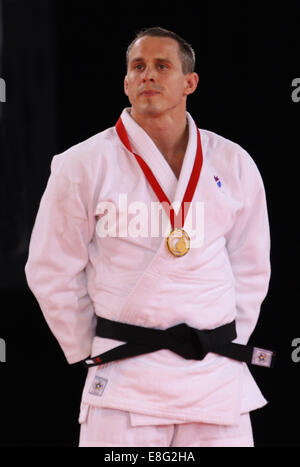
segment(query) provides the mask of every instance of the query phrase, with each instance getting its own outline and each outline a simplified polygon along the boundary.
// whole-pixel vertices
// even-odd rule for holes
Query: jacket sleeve
[[[226,236],[228,253],[235,281],[237,318],[236,316],[237,338],[235,342],[243,344],[247,343],[258,321],[261,305],[268,291],[270,276],[270,237],[266,198],[263,182],[257,166],[246,151],[242,151],[239,170],[240,184],[240,189],[242,200],[241,207],[238,211],[233,226]]]
[[[82,360],[90,355],[92,341],[95,334],[96,318],[87,288],[86,268],[88,261],[88,246],[92,236],[88,218],[87,194],[82,181],[83,175],[69,155],[60,154],[53,157],[51,165],[51,173],[44,193],[41,200],[30,240],[28,258],[25,267],[26,278],[29,286],[39,304],[48,325],[61,347],[69,364]]]

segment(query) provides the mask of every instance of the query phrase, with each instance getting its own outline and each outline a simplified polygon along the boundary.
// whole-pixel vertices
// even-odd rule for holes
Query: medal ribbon
[[[184,213],[184,203],[190,203],[193,197],[201,172],[203,161],[203,157],[201,143],[200,132],[197,126],[197,149],[191,176],[184,195],[179,212],[175,220],[175,213],[168,198],[162,189],[147,163],[137,154],[133,152],[127,133],[121,118],[120,116],[115,128],[120,139],[124,145],[136,158],[136,159],[144,173],[152,188],[161,203],[167,202],[170,208],[170,213],[167,212],[164,204],[163,205],[167,213],[170,217],[170,220],[173,231],[175,227],[178,228],[183,228],[188,209]],[[181,222],[179,219],[180,213],[182,214]]]

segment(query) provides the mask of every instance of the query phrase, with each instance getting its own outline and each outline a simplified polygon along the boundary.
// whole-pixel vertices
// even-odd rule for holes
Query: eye
[[[137,64],[137,66],[136,64],[134,68],[137,70],[142,70],[143,69],[143,65],[141,64]]]
[[[159,69],[163,69],[162,70],[167,68],[168,67],[164,64],[159,64],[158,67]]]

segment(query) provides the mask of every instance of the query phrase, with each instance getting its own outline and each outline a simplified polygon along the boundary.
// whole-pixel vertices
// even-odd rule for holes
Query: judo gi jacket
[[[267,293],[270,276],[270,237],[265,190],[259,170],[250,155],[239,145],[208,130],[200,129],[203,163],[200,176],[184,226],[191,238],[190,249],[182,258],[172,255],[166,246],[166,235],[171,229],[169,219],[134,156],[120,140],[115,127],[111,127],[53,157],[50,176],[38,210],[30,242],[28,260],[25,268],[28,284],[36,298],[51,330],[61,346],[67,360],[71,364],[121,345],[120,341],[95,336],[97,316],[140,326],[162,329],[181,323],[200,329],[212,329],[236,320],[237,336],[234,342],[246,344],[257,323],[262,302]],[[201,422],[233,425],[240,414],[262,407],[267,403],[245,363],[209,352],[203,360],[187,360],[166,348],[154,352],[89,368],[82,396],[82,404],[121,409],[162,423],[183,422]],[[197,126],[188,111],[189,138],[179,180],[150,137],[130,116],[130,107],[120,114],[133,151],[145,160],[173,206],[181,203],[191,174],[197,147]]]

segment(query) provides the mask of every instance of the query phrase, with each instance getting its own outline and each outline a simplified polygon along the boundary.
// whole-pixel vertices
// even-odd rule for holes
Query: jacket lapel
[[[184,194],[192,172],[197,146],[197,132],[195,124],[188,111],[187,116],[189,127],[189,139],[181,170],[180,175],[178,180],[165,158],[150,137],[132,118],[129,113],[129,107],[122,111],[121,117],[124,125],[131,145],[134,152],[141,156],[148,165],[171,203],[175,202],[178,204],[174,206],[176,214],[178,213]]]
[[[187,117],[189,126],[189,138],[188,143],[181,170],[176,189],[174,197],[172,202],[177,202],[177,207],[173,206],[177,215],[191,176],[195,158],[197,149],[197,129],[193,120],[189,113],[187,113]]]

